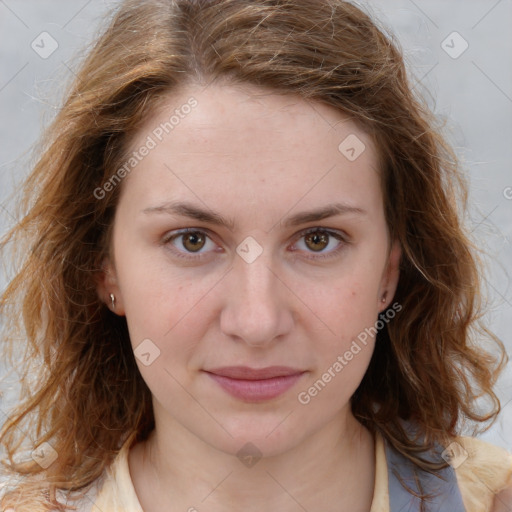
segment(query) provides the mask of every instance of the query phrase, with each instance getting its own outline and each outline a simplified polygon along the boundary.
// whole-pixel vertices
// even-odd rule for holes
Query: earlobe
[[[386,268],[384,272],[379,293],[379,313],[389,307],[397,288],[399,279],[399,271],[401,256],[402,253],[400,244],[398,240],[394,240],[388,257]]]
[[[114,266],[110,261],[108,257],[103,260],[101,271],[97,274],[97,288],[98,296],[100,299],[110,310],[119,315],[124,315],[125,313],[123,305],[122,296],[118,283]]]

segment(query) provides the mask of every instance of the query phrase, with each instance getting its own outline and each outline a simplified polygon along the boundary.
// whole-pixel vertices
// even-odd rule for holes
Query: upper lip
[[[222,367],[211,369],[206,371],[210,373],[235,379],[246,380],[256,380],[274,378],[272,377],[288,376],[303,373],[303,370],[298,369],[285,366],[272,366],[256,369],[245,366],[231,366],[227,367]]]

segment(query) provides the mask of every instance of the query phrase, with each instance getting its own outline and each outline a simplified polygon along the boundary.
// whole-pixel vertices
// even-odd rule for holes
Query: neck
[[[176,423],[172,423],[172,428],[159,429],[158,421],[148,440],[132,448],[130,455],[130,468],[135,489],[144,510],[150,512],[162,509],[196,511],[205,507],[212,512],[243,509],[248,512],[255,512],[276,507],[282,512],[296,512],[300,510],[370,510],[375,476],[374,438],[351,414],[342,420],[338,417],[297,445],[280,454],[243,463],[239,458],[221,451],[205,443]]]

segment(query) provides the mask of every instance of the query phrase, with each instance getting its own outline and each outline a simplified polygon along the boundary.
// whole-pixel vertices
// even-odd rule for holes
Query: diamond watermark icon
[[[43,31],[33,40],[31,44],[31,48],[43,59],[47,59],[57,50],[59,46],[57,41],[47,32]]]
[[[350,162],[354,161],[365,151],[366,147],[359,137],[354,134],[350,134],[339,144],[338,149]]]
[[[456,469],[468,458],[469,454],[458,442],[453,442],[442,452],[441,456],[447,463],[455,469]]]
[[[263,249],[253,237],[248,236],[238,245],[236,251],[247,263],[251,263],[255,261],[262,253]]]
[[[48,442],[44,442],[32,451],[31,455],[33,460],[39,464],[43,469],[46,469],[53,464],[53,462],[59,457],[56,451]]]
[[[260,460],[262,456],[262,452],[251,442],[247,442],[236,454],[239,459],[246,467],[251,468]]]
[[[440,47],[453,59],[457,59],[469,48],[469,44],[463,37],[460,33],[454,31],[447,36],[442,42]]]
[[[148,366],[152,364],[160,355],[160,350],[152,340],[148,339],[144,339],[136,348],[134,351],[134,354],[139,360],[143,365]]]

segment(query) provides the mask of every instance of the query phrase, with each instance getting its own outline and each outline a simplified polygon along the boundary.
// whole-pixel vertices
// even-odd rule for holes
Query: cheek
[[[150,339],[161,349],[162,355],[171,359],[172,353],[178,353],[185,355],[192,350],[192,340],[201,338],[201,326],[206,324],[207,313],[207,297],[215,292],[215,285],[219,277],[205,274],[203,278],[188,278],[185,271],[167,266],[163,267],[154,262],[150,265],[145,263],[133,253],[131,256],[120,260],[118,264],[119,283],[132,345],[136,347],[144,339]]]
[[[333,417],[338,410],[346,405],[364,377],[374,350],[375,338],[375,328],[378,317],[378,311],[375,305],[375,286],[368,284],[364,286],[356,280],[347,280],[337,284],[333,283],[329,293],[309,295],[310,302],[316,305],[316,313],[328,327],[325,335],[318,336],[313,340],[316,359],[314,372],[301,388],[297,397],[298,402],[305,407],[310,416],[324,417],[327,410]]]
[[[369,326],[374,324],[378,318],[378,307],[376,299],[379,287],[379,279],[375,272],[360,272],[353,271],[345,275],[331,276],[327,279],[315,282],[302,280],[296,289],[296,293],[308,307],[312,314],[308,316],[323,324],[325,328],[332,335],[331,339],[335,339],[340,343],[344,343],[351,338],[357,336],[360,331]]]
[[[374,348],[374,339],[368,336],[364,338],[345,339],[335,344],[324,345],[321,359],[316,370],[300,389],[297,396],[297,400],[300,405],[305,407],[309,417],[325,417],[326,413],[331,418],[335,416],[339,410],[347,405],[366,373]]]

